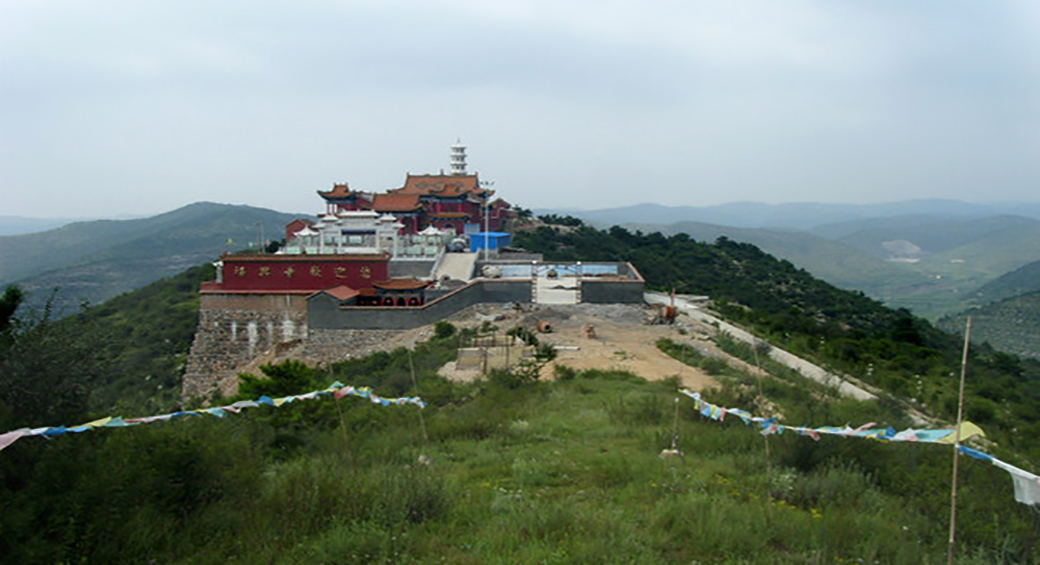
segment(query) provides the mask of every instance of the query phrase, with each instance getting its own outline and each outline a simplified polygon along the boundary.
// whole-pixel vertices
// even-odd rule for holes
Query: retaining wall
[[[200,302],[199,321],[183,378],[182,395],[186,398],[207,398],[218,392],[225,395],[237,392],[237,373],[262,354],[308,339],[308,329],[305,297],[301,295],[203,294]]]
[[[631,304],[642,303],[645,287],[643,280],[625,280],[609,279],[599,280],[592,278],[584,278],[581,283],[581,302],[588,303],[627,303]]]
[[[483,280],[477,281],[419,307],[400,307],[394,308],[347,306],[329,309],[328,304],[313,300],[308,303],[307,319],[310,329],[336,330],[357,329],[403,330],[435,323],[473,305],[483,303],[529,303],[531,298],[531,282],[527,280]]]

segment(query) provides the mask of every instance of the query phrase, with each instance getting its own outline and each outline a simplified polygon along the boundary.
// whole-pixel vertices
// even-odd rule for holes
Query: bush
[[[535,381],[537,377],[532,377],[530,372],[524,371],[514,371],[506,369],[494,369],[488,373],[488,382],[493,385],[508,389],[516,389],[531,383]]]
[[[443,321],[439,321],[434,324],[434,337],[437,339],[445,339],[454,335],[456,331],[455,326],[449,322]]]
[[[555,380],[562,381],[567,381],[574,380],[577,375],[577,371],[569,366],[561,365],[556,365],[553,369],[553,375]]]

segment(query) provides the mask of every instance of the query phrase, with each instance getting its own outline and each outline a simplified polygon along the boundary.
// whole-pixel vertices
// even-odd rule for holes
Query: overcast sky
[[[736,201],[873,203],[920,198],[952,198],[978,202],[1040,200],[1040,4],[1034,0],[753,0],[580,0],[376,0],[335,2],[239,0],[2,0],[0,9],[0,215],[81,217],[160,213],[200,200],[268,207],[289,212],[318,212],[323,205],[314,192],[346,180],[354,190],[379,191],[401,186],[406,173],[434,173],[448,168],[448,147],[459,138],[468,146],[470,170],[493,182],[501,197],[526,207],[602,208],[639,203],[702,206]]]

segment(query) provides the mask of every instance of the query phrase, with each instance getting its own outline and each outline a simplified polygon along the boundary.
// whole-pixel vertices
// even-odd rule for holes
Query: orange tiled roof
[[[420,280],[413,278],[405,278],[401,279],[391,279],[386,281],[372,282],[373,287],[383,290],[417,290],[425,287],[429,285],[429,282]]]
[[[419,195],[415,194],[377,194],[373,197],[371,209],[378,212],[407,212],[414,211],[420,208]]]
[[[477,175],[414,175],[408,174],[404,186],[400,188],[387,191],[396,194],[413,194],[423,196],[436,196],[454,198],[470,194],[478,195],[491,194],[492,192],[480,187]]]
[[[332,190],[328,191],[317,191],[319,195],[325,198],[342,198],[357,194],[360,194],[349,189],[347,182],[342,184],[334,184]]]
[[[323,290],[322,292],[330,295],[339,300],[346,300],[358,296],[360,292],[352,288],[345,285],[340,285],[335,287]]]

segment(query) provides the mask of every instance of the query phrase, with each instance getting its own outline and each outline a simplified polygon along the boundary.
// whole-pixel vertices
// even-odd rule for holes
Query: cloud
[[[1040,10],[1025,1],[966,2],[702,1],[601,2],[372,0],[344,2],[57,1],[44,3],[13,0],[0,7],[0,180],[17,194],[7,213],[34,215],[149,213],[204,199],[306,211],[319,205],[313,191],[343,180],[370,191],[399,186],[405,172],[433,172],[447,165],[447,147],[459,135],[470,147],[472,167],[496,181],[501,195],[528,206],[606,206],[651,200],[671,204],[704,205],[736,200],[865,202],[938,196],[973,199],[984,189],[987,199],[1033,198],[1027,188],[1037,172],[1040,72]]]

